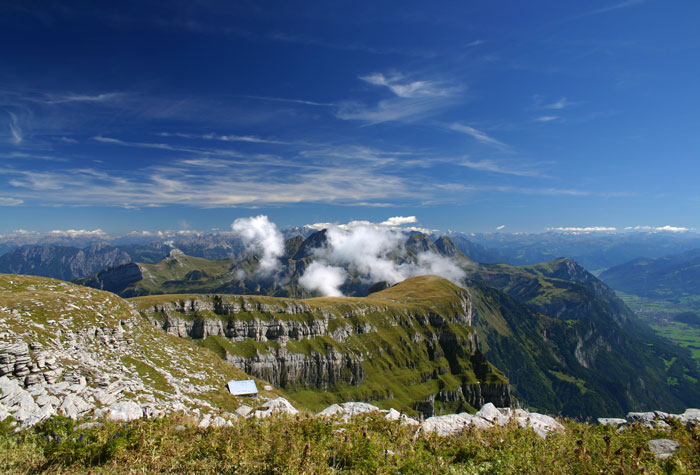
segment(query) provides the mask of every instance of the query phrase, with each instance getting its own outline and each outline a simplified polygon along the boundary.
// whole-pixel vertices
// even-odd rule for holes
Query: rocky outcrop
[[[493,369],[479,352],[476,333],[472,331],[456,333],[452,325],[470,325],[472,316],[472,305],[467,292],[461,291],[439,311],[428,309],[415,311],[399,306],[353,303],[338,307],[321,307],[290,299],[277,299],[273,304],[253,297],[216,295],[167,301],[142,309],[142,313],[156,326],[175,336],[203,339],[213,336],[226,338],[232,345],[223,347],[225,360],[249,374],[269,381],[278,387],[294,390],[306,388],[328,390],[343,384],[358,386],[367,378],[364,364],[377,356],[374,352],[395,351],[392,347],[369,349],[364,342],[364,335],[375,335],[380,325],[402,328],[390,331],[398,334],[408,330],[412,336],[409,344],[415,346],[415,358],[427,358],[430,362],[447,361],[448,367],[439,371],[461,374],[473,369],[481,381],[473,381],[451,390],[442,390],[424,403],[417,404],[427,416],[434,414],[434,400],[458,407],[479,407],[489,401],[502,405],[512,404],[508,384],[488,384],[483,381]],[[250,340],[269,345],[257,346],[251,354]],[[432,378],[437,374],[427,374],[422,381]],[[400,364],[417,366],[417,361]],[[304,344],[311,339],[313,344]]]
[[[476,414],[462,413],[431,417],[425,420],[421,427],[426,432],[433,432],[443,436],[456,434],[470,427],[481,429],[506,425],[512,421],[522,428],[531,428],[540,438],[546,438],[550,432],[564,432],[564,427],[552,417],[542,414],[527,411],[522,409],[498,408],[489,402],[481,408]]]
[[[360,384],[365,379],[365,372],[362,366],[362,356],[350,353],[343,353],[331,348],[325,354],[313,351],[308,354],[290,352],[283,347],[263,354],[259,353],[252,357],[247,357],[227,353],[225,360],[247,373],[268,381],[278,387],[293,389],[310,388],[327,389],[332,386],[343,383],[354,385]]]
[[[203,295],[199,298],[167,299],[154,304],[152,298],[140,310],[154,325],[173,335],[201,340],[213,337],[229,340],[226,344],[213,338],[210,342],[228,362],[249,374],[288,390],[310,389],[331,391],[342,385],[358,386],[366,382],[368,369],[384,371],[394,367],[414,371],[411,384],[426,382],[449,371],[463,381],[459,386],[434,393],[423,403],[416,404],[425,414],[432,415],[435,410],[434,401],[443,402],[439,409],[478,407],[489,401],[502,405],[511,405],[510,391],[504,377],[480,354],[476,332],[468,327],[472,322],[473,307],[468,292],[455,286],[450,287],[444,299],[431,300],[422,305],[405,305],[402,300],[407,298],[420,303],[420,293],[410,284],[406,284],[408,293],[401,292],[400,285],[375,293],[373,301],[351,300],[316,306],[313,301],[286,299],[271,299],[249,296]],[[371,400],[394,397],[388,387],[385,392],[372,391],[367,393]],[[398,290],[399,299],[390,298]],[[392,378],[390,369],[384,377]],[[376,303],[383,298],[387,305]]]

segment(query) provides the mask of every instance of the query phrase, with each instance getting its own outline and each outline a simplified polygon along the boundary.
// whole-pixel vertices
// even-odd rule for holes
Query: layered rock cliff
[[[174,335],[193,338],[218,352],[222,357],[247,373],[267,380],[290,392],[324,391],[324,401],[355,399],[382,401],[397,400],[411,410],[420,410],[427,414],[461,408],[478,407],[489,401],[502,406],[512,403],[506,378],[479,353],[477,335],[471,327],[472,305],[468,292],[434,275],[411,279],[365,298],[282,299],[254,296],[223,296],[219,295],[143,297],[131,300],[153,324]]]

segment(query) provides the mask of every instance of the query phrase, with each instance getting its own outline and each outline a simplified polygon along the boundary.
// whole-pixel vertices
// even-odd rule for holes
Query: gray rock
[[[208,428],[211,425],[212,421],[212,415],[208,414],[199,422],[198,427],[204,429]]]
[[[49,405],[55,408],[59,407],[61,403],[57,397],[46,394],[40,394],[36,399],[36,403],[40,406],[45,406]]]
[[[328,407],[316,415],[324,417],[330,417],[337,416],[346,421],[358,415],[369,412],[380,411],[378,407],[367,403],[359,402],[347,402],[340,405],[334,404]]]
[[[56,413],[55,409],[50,405],[45,405],[40,409],[27,418],[23,423],[23,426],[32,426],[39,422],[49,418],[55,415]]]
[[[385,414],[385,419],[392,421],[399,421],[405,425],[419,425],[420,423],[416,420],[409,417],[392,408]]]
[[[530,427],[540,437],[544,439],[547,438],[548,434],[555,431],[558,432],[564,432],[564,427],[553,418],[549,416],[537,413],[529,413],[526,411],[520,410],[516,410],[516,419],[520,427]]]
[[[505,415],[491,403],[486,403],[474,416],[480,417],[490,423],[496,425],[502,426],[508,423],[511,418]]]
[[[25,379],[25,383],[24,383],[26,387],[34,386],[43,384],[45,383],[45,379],[43,375],[44,374],[29,374]]]
[[[94,405],[87,402],[79,396],[74,394],[68,394],[64,399],[59,409],[59,412],[72,419],[77,419],[85,415],[90,410],[94,409]]]
[[[246,405],[242,405],[235,410],[235,414],[236,414],[241,417],[247,417],[253,409],[252,407]]]
[[[647,445],[651,451],[655,454],[656,458],[665,459],[671,457],[680,446],[680,444],[676,441],[668,439],[655,439],[647,441]]]
[[[614,426],[612,427],[618,428],[627,425],[627,421],[626,419],[618,418],[598,418],[597,420],[599,425],[608,426]]]
[[[639,423],[647,427],[654,427],[656,417],[654,412],[630,412],[626,415],[626,419],[629,424]]]
[[[213,426],[218,428],[219,427],[231,426],[233,424],[229,421],[220,416],[218,416],[213,419],[212,424]]]
[[[9,415],[9,410],[4,404],[0,403],[0,421],[1,421],[7,418],[10,414]]]
[[[439,416],[434,416],[429,418],[424,421],[421,427],[426,432],[434,432],[442,436],[453,435],[458,433],[470,426],[481,428],[485,428],[492,427],[492,424],[481,418],[467,413],[461,413]]]
[[[294,415],[300,412],[292,406],[286,399],[280,397],[275,399],[268,401],[260,407],[264,409],[256,410],[253,414],[255,418],[264,418],[269,417],[274,414],[285,414]]]
[[[19,386],[16,380],[4,376],[0,378],[0,404],[1,402],[18,422],[23,422],[34,414],[40,410],[39,406],[35,403],[33,398],[29,393]]]
[[[124,401],[112,405],[107,408],[104,413],[106,416],[112,420],[121,421],[126,421],[126,422],[139,419],[143,417],[143,410],[138,404],[132,401]]]
[[[684,423],[687,424],[697,425],[700,424],[700,409],[689,408],[682,414],[677,417]]]

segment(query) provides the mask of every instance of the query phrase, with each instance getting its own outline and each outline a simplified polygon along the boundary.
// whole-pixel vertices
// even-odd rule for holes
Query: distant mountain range
[[[74,247],[53,245],[30,245],[16,248],[0,257],[0,272],[50,277],[70,281],[96,272],[106,267],[116,266],[132,261],[131,256],[123,250],[104,243],[96,243],[82,249]]]
[[[612,287],[623,292],[645,297],[678,301],[683,297],[700,295],[700,249],[694,249],[683,253],[668,255],[657,259],[639,258],[614,267],[602,273],[600,277]]]
[[[604,233],[551,232],[542,233],[447,233],[457,249],[475,261],[483,263],[504,263],[514,265],[530,265],[569,256],[588,269],[596,273],[638,258],[655,259],[664,256],[700,248],[700,237],[697,233],[644,232]],[[46,246],[50,245],[83,249],[94,244],[107,244],[122,250],[130,255],[132,261],[153,264],[164,258],[172,248],[178,248],[188,255],[210,259],[220,259],[240,255],[244,248],[240,240],[231,231],[207,232],[182,231],[161,233],[131,233],[113,238],[100,231],[72,231],[44,233],[17,232],[0,236],[0,255],[23,246]],[[296,226],[281,230],[285,240],[299,235],[305,239],[318,230],[314,227]],[[438,238],[440,233],[429,236],[434,240]]]
[[[466,272],[466,287],[473,305],[473,324],[479,336],[484,357],[507,375],[514,389],[514,394],[530,407],[573,416],[600,414],[622,414],[630,410],[664,406],[677,410],[700,401],[700,391],[693,382],[700,377],[696,365],[683,350],[658,337],[637,321],[632,313],[610,288],[571,259],[560,259],[532,266],[486,265],[476,263],[461,252],[449,237],[434,239],[415,232],[407,238],[402,252],[392,254],[396,263],[413,262],[422,251],[448,258]],[[154,294],[235,293],[301,297],[314,295],[299,284],[300,276],[321,256],[328,243],[325,230],[306,237],[296,236],[287,240],[280,270],[274,277],[255,278],[259,255],[237,259],[205,260],[173,250],[167,258],[156,264],[132,263],[108,269],[77,282],[97,288],[114,291],[123,296],[154,295],[152,301],[160,301]],[[372,283],[356,269],[348,267],[348,280],[341,287],[345,295],[366,296]],[[667,384],[671,376],[675,385]]]
[[[487,253],[477,260],[481,262],[498,262],[516,265],[530,265],[563,257],[570,257],[590,271],[601,271],[637,258],[658,258],[670,254],[683,252],[700,247],[700,236],[694,233],[646,232],[607,233],[545,232],[547,233],[475,233],[463,235],[469,242],[481,246]],[[461,248],[459,243],[455,241],[456,245]]]

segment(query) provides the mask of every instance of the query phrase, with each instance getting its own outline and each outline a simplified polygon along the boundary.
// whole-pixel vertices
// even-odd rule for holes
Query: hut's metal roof
[[[254,380],[247,380],[237,381],[233,380],[228,382],[227,385],[229,392],[233,395],[256,395],[258,391]]]

